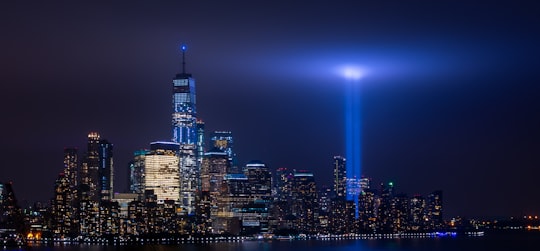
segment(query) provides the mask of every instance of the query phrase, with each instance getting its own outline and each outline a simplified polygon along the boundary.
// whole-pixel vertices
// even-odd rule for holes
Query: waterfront
[[[87,244],[75,245],[65,245],[57,244],[50,246],[29,246],[22,250],[45,251],[53,250],[68,251],[123,251],[127,250],[150,251],[171,251],[176,250],[199,251],[250,251],[254,250],[261,251],[305,251],[338,251],[361,250],[376,251],[399,250],[429,250],[452,251],[458,250],[462,251],[483,250],[497,251],[508,250],[537,250],[540,245],[540,233],[533,232],[515,233],[492,233],[484,236],[466,237],[468,236],[456,237],[448,236],[442,237],[420,238],[363,239],[300,240],[288,241],[290,240],[280,241],[276,240],[268,241],[249,240],[237,242],[189,243],[174,245],[91,245]],[[4,249],[7,250],[19,250],[17,249]]]

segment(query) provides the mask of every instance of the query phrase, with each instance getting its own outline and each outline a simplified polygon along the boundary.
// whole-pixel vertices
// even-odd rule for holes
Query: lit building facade
[[[227,188],[225,178],[229,165],[226,153],[223,152],[216,148],[215,148],[205,154],[201,167],[201,181],[202,193],[201,197],[207,197],[207,203],[205,204],[208,208],[202,210],[208,213],[205,220],[205,225],[207,225],[210,233],[218,234],[226,232],[227,228],[227,212],[229,211],[226,202]]]
[[[276,170],[276,174],[274,184],[275,184],[275,188],[277,200],[287,202],[288,200],[289,202],[292,195],[292,187],[293,173],[289,170],[287,168],[281,167]]]
[[[113,144],[101,138],[98,132],[90,132],[88,135],[87,152],[81,168],[81,200],[88,200],[97,201],[104,200],[108,200],[112,199],[114,186]]]
[[[69,181],[64,173],[60,173],[55,183],[54,196],[53,200],[51,202],[51,230],[54,235],[62,238],[69,237],[72,226],[72,219],[70,202],[72,198],[71,197],[71,192],[69,186]]]
[[[312,233],[316,232],[318,217],[318,211],[319,207],[318,202],[318,195],[315,181],[313,173],[306,171],[295,171],[293,178],[292,193],[291,214],[295,217],[294,228],[303,233]]]
[[[151,189],[153,195],[155,195],[158,203],[162,203],[166,200],[172,200],[179,203],[180,201],[180,189],[179,158],[177,154],[180,147],[178,143],[170,142],[153,142],[151,144],[150,151],[145,155],[144,162],[144,191],[150,191]]]
[[[224,197],[227,205],[225,215],[228,219],[225,223],[227,224],[226,229],[227,232],[233,234],[240,234],[242,230],[241,220],[243,215],[242,212],[244,207],[252,202],[253,202],[250,192],[250,187],[248,179],[244,173],[239,174],[235,173],[233,174],[228,174],[224,177],[226,184],[227,189],[226,194]]]
[[[92,237],[99,236],[109,231],[104,229],[103,220],[105,220],[103,212],[103,205],[109,204],[108,202],[113,198],[114,182],[113,143],[101,138],[100,134],[96,132],[92,132],[88,133],[87,151],[81,166],[79,191],[78,206],[79,234],[82,236],[88,236]]]
[[[2,200],[2,204],[0,204],[0,229],[15,229],[17,232],[22,233],[26,231],[25,229],[24,218],[22,211],[18,204],[14,191],[12,182],[8,182],[1,185],[0,189]]]
[[[243,172],[248,180],[248,188],[252,201],[241,209],[241,213],[242,229],[244,234],[259,233],[267,233],[269,230],[269,210],[272,200],[272,175],[268,167],[263,162],[257,161],[251,161],[243,168]]]
[[[337,197],[337,198],[331,200],[330,205],[330,211],[328,219],[328,227],[331,233],[335,234],[339,234],[354,233],[356,225],[355,215],[356,207],[353,201],[346,200],[346,198]]]
[[[425,216],[425,210],[426,204],[425,200],[422,196],[418,195],[414,195],[410,200],[410,206],[409,225],[409,229],[412,231],[419,231],[424,230],[426,223],[427,218]]]
[[[87,147],[87,151],[83,162],[81,168],[81,200],[86,200],[99,201],[100,194],[99,187],[99,170],[100,172],[99,166],[100,162],[99,151],[99,147],[100,135],[96,132],[90,132],[88,135]]]
[[[71,202],[73,206],[77,199],[78,179],[78,152],[77,148],[64,148],[64,168],[63,172],[69,183],[70,191],[71,189],[73,201]]]
[[[255,200],[261,200],[266,201],[270,198],[272,191],[272,183],[271,173],[268,168],[264,163],[257,161],[253,161],[245,165],[243,172],[248,179],[250,193],[251,193]]]
[[[286,168],[282,167],[277,169],[274,181],[275,189],[275,196],[274,201],[272,207],[272,227],[275,229],[289,229],[293,228],[293,217],[291,207],[293,200],[293,183],[294,177],[293,172]]]
[[[145,175],[144,171],[146,154],[148,154],[150,150],[139,150],[134,152],[133,159],[129,164],[129,192],[142,195],[144,192],[144,179]]]
[[[203,156],[204,158],[205,148],[205,123],[201,119],[197,119],[197,160],[199,167],[202,162]]]
[[[347,179],[346,164],[346,160],[344,157],[340,156],[334,156],[333,169],[333,179],[334,191],[335,195],[339,198],[345,198],[347,194]]]
[[[104,139],[99,142],[99,158],[100,162],[99,167],[100,184],[101,200],[109,201],[113,198],[114,190],[113,192],[114,186],[114,176],[113,153],[113,144]]]
[[[442,228],[444,224],[443,215],[443,194],[441,190],[437,190],[428,195],[426,203],[427,203],[426,208],[427,219],[430,229],[437,229]]]
[[[378,224],[377,215],[379,203],[380,201],[378,197],[376,189],[364,189],[359,197],[358,209],[358,213],[359,217],[358,216],[359,225],[358,227],[360,232],[364,232],[371,233],[376,232],[377,224]]]
[[[371,187],[371,179],[368,177],[362,177],[359,182],[360,182],[360,187],[361,191],[363,191],[367,189],[370,189]]]
[[[78,163],[77,148],[64,148],[64,167],[63,172],[60,173],[55,183],[54,196],[51,202],[51,228],[52,232],[55,236],[64,237],[74,236],[78,235],[79,230],[78,199],[78,184],[77,177]]]
[[[214,131],[211,138],[211,143],[214,147],[219,149],[227,154],[231,169],[232,170],[228,170],[228,173],[239,173],[239,172],[236,159],[236,155],[233,149],[234,142],[232,132],[228,131]]]
[[[388,233],[392,232],[393,228],[393,216],[392,212],[393,208],[394,190],[394,182],[387,182],[389,184],[381,183],[380,188],[380,193],[379,204],[377,208],[377,231]]]

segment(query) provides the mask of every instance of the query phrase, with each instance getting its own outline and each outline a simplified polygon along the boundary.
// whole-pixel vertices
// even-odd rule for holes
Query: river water
[[[482,237],[449,237],[427,238],[408,238],[394,239],[326,240],[262,241],[226,242],[214,243],[170,245],[143,245],[133,246],[111,245],[64,245],[26,247],[24,250],[45,251],[59,250],[60,251],[126,251],[130,250],[139,251],[252,251],[391,251],[389,250],[400,251],[416,250],[425,251],[437,250],[444,251],[493,251],[514,250],[518,251],[529,250],[540,251],[540,233],[499,233],[495,234],[488,234]]]

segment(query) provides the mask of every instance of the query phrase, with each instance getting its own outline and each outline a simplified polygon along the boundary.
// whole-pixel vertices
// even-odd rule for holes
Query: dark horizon
[[[272,170],[281,167],[313,170],[319,184],[330,185],[332,156],[345,154],[343,105],[345,80],[335,72],[338,67],[349,64],[365,67],[369,73],[361,80],[362,124],[362,172],[375,183],[393,181],[398,192],[425,195],[435,190],[444,191],[445,218],[460,215],[474,217],[537,215],[540,211],[536,179],[540,174],[540,123],[539,50],[540,6],[534,1],[456,3],[449,1],[428,1],[365,3],[355,1],[321,2],[307,4],[286,2],[256,3],[249,1],[215,4],[192,1],[157,4],[132,1],[109,4],[87,3],[1,3],[4,37],[0,42],[4,53],[0,63],[4,139],[0,156],[4,160],[0,173],[0,182],[12,181],[19,201],[43,201],[51,198],[55,179],[62,168],[63,147],[78,147],[80,156],[85,152],[87,132],[96,131],[115,146],[115,191],[121,192],[126,185],[125,170],[134,151],[148,147],[151,141],[171,139],[171,80],[182,70],[180,45],[187,44],[186,69],[197,81],[197,115],[206,123],[207,137],[214,130],[232,131],[240,165],[256,159],[267,163]]]

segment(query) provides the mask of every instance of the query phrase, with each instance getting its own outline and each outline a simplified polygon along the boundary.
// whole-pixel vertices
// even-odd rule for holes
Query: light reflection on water
[[[74,245],[45,247],[41,246],[33,247],[28,247],[24,250],[41,251],[148,251],[398,251],[429,251],[433,250],[437,251],[480,251],[487,250],[491,251],[514,250],[540,250],[540,233],[532,234],[498,234],[482,237],[466,237],[452,238],[448,237],[440,238],[423,238],[356,240],[308,240],[286,241],[257,241],[229,242],[198,244],[165,245],[117,246],[83,245]],[[8,250],[18,250],[16,249],[5,249]]]

